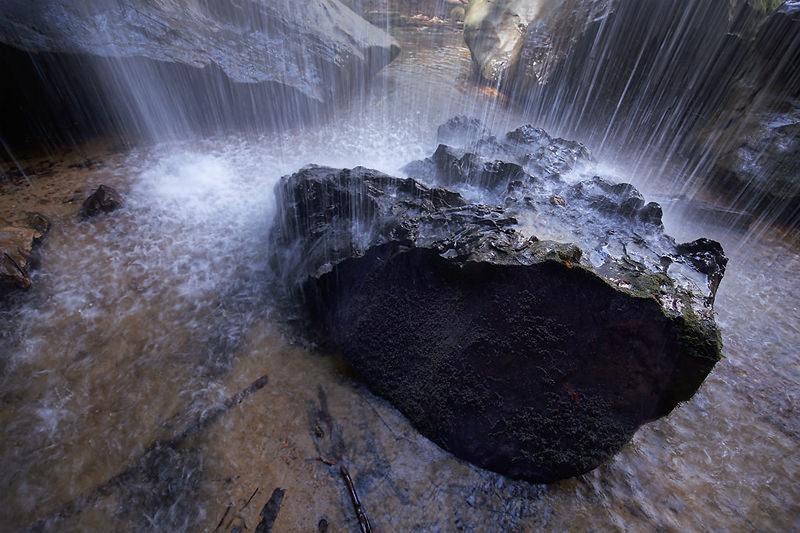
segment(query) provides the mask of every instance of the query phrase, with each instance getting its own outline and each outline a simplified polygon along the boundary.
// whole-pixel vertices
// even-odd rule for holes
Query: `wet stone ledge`
[[[497,139],[475,120],[458,117],[439,128],[441,144],[430,158],[406,166],[407,178],[398,178],[365,168],[339,169],[311,165],[281,180],[276,189],[278,210],[271,237],[272,265],[289,298],[301,306],[374,391],[392,402],[424,435],[455,455],[487,469],[536,482],[549,482],[588,472],[618,452],[640,425],[668,414],[679,403],[691,398],[720,357],[721,342],[713,314],[713,299],[727,262],[719,243],[704,239],[681,245],[663,233],[658,204],[647,203],[633,186],[583,174],[592,157],[586,147],[526,126]]]
[[[100,135],[119,135],[123,140],[158,139],[174,135],[272,129],[311,122],[327,114],[364,88],[377,72],[400,54],[398,42],[335,0],[300,2],[293,0],[217,0],[209,3],[190,0],[94,0],[87,2],[69,0],[9,1],[0,10],[0,57],[6,75],[0,81],[0,98],[9,103],[0,117],[0,132],[5,142],[15,148],[34,148],[43,143],[71,144]]]
[[[39,262],[38,246],[50,229],[50,222],[48,218],[38,213],[26,212],[19,215],[13,224],[0,226],[0,302],[9,294],[18,290],[28,290],[32,284],[30,279],[31,269],[36,267]]]

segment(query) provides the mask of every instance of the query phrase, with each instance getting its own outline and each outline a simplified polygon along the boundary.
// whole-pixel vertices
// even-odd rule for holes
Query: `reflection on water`
[[[122,210],[86,223],[60,215],[45,242],[42,267],[34,276],[35,289],[3,312],[0,390],[0,482],[5,490],[0,529],[18,530],[45,518],[44,529],[97,530],[227,530],[243,522],[252,531],[273,488],[287,490],[274,529],[281,531],[314,531],[322,519],[335,531],[359,529],[340,472],[320,461],[336,438],[372,525],[384,531],[419,530],[783,530],[800,528],[799,419],[794,411],[800,396],[800,299],[798,238],[771,227],[747,235],[666,219],[667,232],[685,240],[704,235],[720,240],[732,259],[716,299],[726,355],[695,398],[664,419],[641,429],[627,448],[608,464],[578,479],[542,486],[513,481],[458,461],[423,438],[386,402],[369,394],[336,356],[299,342],[286,332],[285,319],[271,305],[265,259],[275,180],[308,163],[372,167],[395,174],[404,163],[430,154],[436,126],[457,113],[478,116],[499,133],[523,122],[500,102],[478,92],[468,81],[469,55],[455,38],[439,38],[431,49],[406,45],[404,55],[378,78],[377,88],[327,126],[314,130],[250,137],[214,139],[142,149],[126,156],[108,157],[102,169],[87,169],[81,180],[116,187],[127,199]],[[172,446],[170,441],[263,374],[270,382],[226,410],[219,420]],[[324,420],[320,390],[326,397],[334,434]]]

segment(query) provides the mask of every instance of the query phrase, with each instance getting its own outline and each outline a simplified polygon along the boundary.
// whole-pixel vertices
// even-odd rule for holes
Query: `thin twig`
[[[241,512],[247,507],[258,492],[259,491],[259,487],[257,487],[245,504],[242,507],[239,511],[240,512]]]
[[[319,455],[318,460],[329,466],[338,466],[340,475],[344,481],[350,495],[362,533],[372,533],[372,528],[356,490],[352,479],[342,460],[342,452],[345,448],[343,438],[337,427],[330,413],[326,393],[322,386],[318,386],[318,394],[320,405],[320,410],[319,414],[322,420],[328,427],[328,435],[330,439],[330,451],[332,456]]]
[[[232,407],[240,403],[248,396],[254,392],[264,387],[268,381],[268,375],[263,375],[246,388],[225,401],[225,402],[208,411],[195,422],[180,434],[167,442],[168,446],[175,448],[187,438],[191,434],[210,425],[226,412]]]
[[[325,464],[331,466],[338,466],[340,475],[344,481],[349,493],[360,527],[362,533],[372,533],[373,531],[367,515],[361,502],[352,479],[347,469],[343,463],[324,456],[319,456],[318,459]]]
[[[340,462],[339,467],[340,473],[348,489],[361,529],[362,533],[372,533],[371,525],[355,488],[353,481],[346,467]]]
[[[215,533],[221,528],[225,520],[233,506],[232,504],[229,504],[226,509],[224,514],[222,518],[218,524],[215,529]]]
[[[27,278],[27,274],[26,273],[14,259],[13,257],[6,252],[4,252],[4,255],[12,264],[19,272],[23,277]]]

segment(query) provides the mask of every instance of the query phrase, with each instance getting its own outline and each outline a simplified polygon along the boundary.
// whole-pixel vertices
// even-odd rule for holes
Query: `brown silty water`
[[[523,123],[513,110],[468,82],[470,56],[457,37],[405,37],[403,55],[378,76],[378,89],[320,129],[254,137],[227,137],[122,150],[97,144],[40,160],[20,161],[32,184],[19,179],[0,185],[0,217],[7,221],[26,209],[50,215],[54,227],[43,243],[41,268],[33,275],[34,288],[2,309],[0,364],[0,481],[4,489],[1,530],[213,530],[254,529],[274,488],[285,489],[274,531],[358,531],[360,526],[341,472],[319,458],[344,463],[373,528],[383,531],[694,530],[791,530],[800,527],[798,383],[800,379],[800,265],[797,233],[765,225],[743,233],[685,222],[677,213],[665,219],[666,231],[682,241],[704,235],[721,241],[731,260],[716,301],[726,354],[695,397],[664,419],[643,427],[619,456],[587,475],[546,486],[512,480],[459,461],[420,435],[390,404],[371,394],[340,358],[294,336],[271,297],[265,257],[273,204],[272,187],[279,177],[309,163],[372,167],[395,174],[404,163],[429,154],[437,125],[456,114],[475,115],[499,133]],[[82,200],[101,182],[116,188],[126,198],[122,210],[81,222],[75,215]],[[672,176],[647,183],[647,190],[670,191]]]

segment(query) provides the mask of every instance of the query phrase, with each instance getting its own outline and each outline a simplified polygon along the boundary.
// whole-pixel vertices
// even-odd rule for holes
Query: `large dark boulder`
[[[29,122],[33,111],[53,122],[66,112],[65,120],[89,128],[110,127],[140,134],[165,133],[188,126],[215,127],[229,123],[242,126],[274,126],[308,119],[359,88],[399,53],[399,47],[389,35],[365,21],[337,0],[268,0],[217,0],[208,3],[189,0],[95,0],[89,1],[57,0],[5,0],[0,11],[0,43],[7,45],[0,51],[8,76],[2,88],[10,108],[25,107],[16,121],[8,120],[8,131],[1,131],[6,137]]]
[[[727,262],[719,244],[705,239],[680,245],[663,233],[658,205],[646,203],[634,187],[590,175],[567,182],[565,173],[580,174],[591,155],[581,144],[550,137],[545,131],[525,126],[500,138],[489,136],[458,146],[440,145],[432,157],[408,166],[409,178],[398,178],[364,168],[344,169],[310,166],[282,179],[276,188],[278,210],[271,236],[272,264],[289,297],[302,304],[370,387],[398,407],[421,432],[446,449],[473,463],[515,477],[544,483],[576,475],[598,466],[621,448],[640,425],[669,413],[678,403],[691,397],[720,357],[720,340],[713,316],[713,298]],[[460,118],[439,131],[449,135],[463,126],[479,132],[481,125]],[[422,184],[448,183],[449,189]]]

